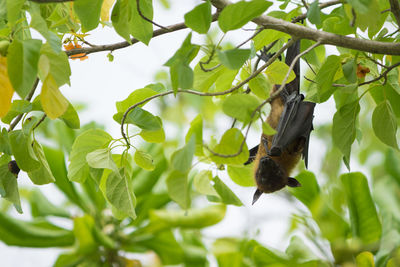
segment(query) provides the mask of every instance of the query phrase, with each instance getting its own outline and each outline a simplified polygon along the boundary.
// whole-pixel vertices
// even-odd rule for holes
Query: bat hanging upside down
[[[289,177],[290,173],[299,161],[301,156],[303,157],[306,167],[308,162],[308,152],[309,136],[313,128],[312,122],[315,103],[303,101],[304,96],[299,93],[300,85],[299,79],[300,75],[300,70],[299,61],[297,61],[294,67],[296,78],[285,86],[279,96],[272,100],[271,105],[271,111],[266,121],[269,125],[277,131],[276,135],[268,136],[262,133],[260,144],[250,150],[250,159],[244,164],[248,164],[255,160],[254,173],[257,189],[253,197],[253,205],[263,193],[271,193],[281,189],[286,186],[297,187],[302,185],[295,178]],[[288,48],[285,63],[289,66],[300,51],[300,40],[297,40],[292,46]],[[274,85],[273,92],[279,88],[279,85]]]

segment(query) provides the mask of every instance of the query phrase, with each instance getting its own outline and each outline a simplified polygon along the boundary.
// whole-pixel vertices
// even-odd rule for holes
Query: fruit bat
[[[314,129],[312,123],[315,103],[304,101],[304,96],[299,92],[300,86],[300,70],[299,61],[297,61],[293,69],[296,76],[294,80],[287,84],[279,95],[271,101],[271,111],[266,121],[270,126],[276,130],[276,134],[271,136],[262,134],[260,144],[249,151],[250,155],[249,160],[244,164],[248,164],[254,160],[254,175],[257,186],[257,190],[253,195],[253,205],[263,193],[271,193],[281,189],[286,186],[297,187],[302,185],[296,179],[288,176],[302,156],[307,168],[308,162],[308,149],[310,132]],[[293,45],[288,48],[285,61],[287,65],[291,64],[300,51],[300,40],[297,40]],[[275,92],[281,85],[275,85],[272,91]]]

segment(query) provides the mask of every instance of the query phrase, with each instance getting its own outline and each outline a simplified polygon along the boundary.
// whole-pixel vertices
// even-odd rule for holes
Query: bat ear
[[[259,198],[262,194],[264,192],[260,191],[262,190],[256,189],[255,194],[254,192],[252,204],[253,206],[254,204]]]
[[[289,177],[288,176],[288,181],[287,185],[290,187],[299,187],[301,186],[300,182],[298,182],[295,178]]]

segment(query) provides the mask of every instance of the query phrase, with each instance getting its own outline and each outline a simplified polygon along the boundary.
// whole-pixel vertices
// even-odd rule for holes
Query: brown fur
[[[265,193],[270,193],[281,189],[288,184],[288,177],[299,161],[300,159],[304,144],[300,141],[295,142],[289,145],[282,153],[279,157],[270,157],[280,168],[282,172],[274,174],[273,177],[265,177],[269,182],[261,181],[261,177],[258,177],[257,173],[258,171],[261,158],[268,155],[266,151],[263,144],[263,138],[266,138],[268,141],[268,146],[269,150],[271,147],[273,136],[268,136],[263,134],[261,138],[260,143],[257,154],[255,159],[254,170],[254,175],[257,185],[258,189]],[[277,129],[278,123],[284,109],[284,103],[282,98],[278,95],[271,103],[271,111],[266,121],[272,128]],[[276,91],[277,87],[275,85],[272,91]]]

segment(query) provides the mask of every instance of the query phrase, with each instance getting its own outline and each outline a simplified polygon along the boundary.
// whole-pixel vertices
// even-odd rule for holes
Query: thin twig
[[[278,41],[279,40],[276,40],[272,42],[266,47],[264,47],[263,52],[263,53],[267,53]],[[258,57],[255,63],[255,65],[254,69],[257,69],[258,67],[258,65],[261,60],[261,55],[260,57],[257,53],[257,57]]]
[[[216,96],[225,95],[235,91],[240,88],[245,84],[255,77],[276,60],[279,56],[281,54],[295,41],[291,40],[286,44],[273,56],[259,69],[253,73],[247,78],[235,86],[225,91],[220,92],[208,93],[204,93],[197,91],[189,90],[185,90],[177,89],[176,93],[185,93],[192,94],[200,96]],[[121,134],[126,142],[127,146],[130,147],[130,143],[124,131],[124,127],[125,121],[129,112],[138,106],[148,102],[153,99],[174,93],[171,89],[170,91],[164,92],[147,98],[131,106],[127,109],[123,115],[121,122]],[[233,156],[227,156],[230,157],[235,157]],[[240,154],[241,150],[239,153]]]
[[[163,26],[159,24],[158,24],[150,19],[144,16],[142,12],[141,13],[140,4],[140,0],[136,0],[137,6],[137,10],[140,16],[145,20],[162,29],[169,31],[169,28]]]
[[[45,113],[33,128],[32,130],[34,130],[44,121],[47,116]]]
[[[244,41],[243,42],[236,46],[236,48],[239,48],[251,40],[261,32],[264,28],[262,27],[260,27],[254,34]]]
[[[309,7],[306,1],[305,0],[301,0],[304,6],[308,11]]]
[[[363,53],[366,58],[375,63],[375,64],[387,69],[389,67],[385,65],[374,59],[368,55],[364,52],[365,53]]]
[[[306,63],[311,70],[314,74],[315,76],[316,74],[316,73],[308,61],[309,60],[305,60]]]
[[[130,43],[126,41],[113,44],[103,45],[97,45],[96,47],[92,47],[78,48],[66,51],[64,52],[69,56],[83,53],[88,54],[105,51],[112,51],[124,48],[130,46],[139,42],[136,38],[132,38]],[[172,32],[184,29],[188,28],[187,27],[184,23],[179,23],[173,25],[167,26],[168,30],[162,29],[155,30],[153,33],[153,38],[159,36]],[[218,18],[218,13],[215,13],[212,17],[212,21],[216,21]]]
[[[352,8],[351,11],[353,17],[350,23],[350,26],[353,27],[355,26],[357,16],[354,8]]]
[[[335,87],[346,87],[346,85],[344,84],[334,84],[334,83],[330,86]],[[303,76],[305,80],[309,81],[309,82],[317,84],[317,82],[305,76]]]
[[[359,84],[358,86],[360,86],[372,83],[381,79],[382,78],[384,78],[384,82],[383,85],[386,84],[387,80],[387,74],[393,69],[399,66],[400,66],[400,62],[397,63],[388,67],[387,68],[382,74],[375,78],[369,81],[364,82]]]
[[[32,98],[34,94],[36,89],[39,82],[39,78],[36,78],[36,79],[33,86],[31,90],[25,98],[25,100],[30,101]],[[22,118],[23,116],[23,114],[19,114],[10,125],[8,132],[12,131]]]

